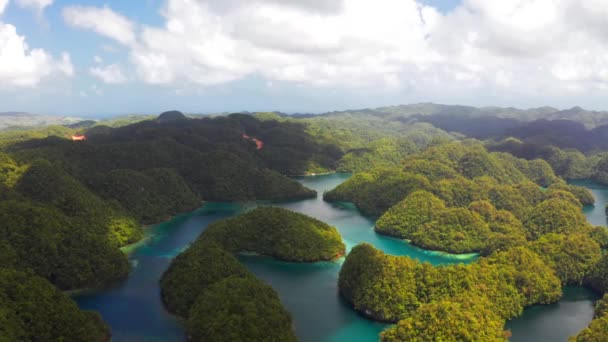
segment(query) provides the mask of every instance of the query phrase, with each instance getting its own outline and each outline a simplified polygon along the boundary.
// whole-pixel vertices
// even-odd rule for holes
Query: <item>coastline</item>
[[[377,226],[374,226],[374,232],[379,235],[395,239],[401,241],[403,241],[420,250],[425,254],[430,255],[436,255],[456,260],[470,260],[476,258],[480,256],[480,252],[460,253],[454,253],[447,251],[436,250],[428,249],[423,246],[418,245],[414,243],[409,239],[404,238],[399,236],[395,234],[391,234],[387,232],[382,232],[378,231]]]
[[[303,174],[294,175],[290,175],[287,177],[311,177],[318,176],[329,175],[339,173],[343,173],[341,172],[333,171],[329,171],[327,172],[323,172],[317,173],[311,172]]]
[[[203,207],[203,206],[209,202],[203,200],[199,206],[187,211],[167,216],[167,218],[159,222],[151,224],[142,225],[143,237],[137,241],[118,248],[120,251],[128,257],[132,253],[140,247],[144,245],[154,238],[154,234],[150,232],[157,225],[168,222],[180,216],[192,214]],[[65,294],[70,297],[80,296],[97,292],[113,287],[126,279],[120,279],[108,284],[97,286],[61,291]],[[130,269],[129,274],[132,273]]]
[[[157,225],[165,223],[170,221],[180,216],[192,214],[200,209],[209,202],[206,201],[202,201],[199,206],[193,208],[185,211],[167,216],[166,218],[158,222],[150,224],[142,225],[142,231],[145,235],[140,239],[132,243],[126,245],[118,248],[125,254],[129,255],[135,250],[139,247],[150,241],[154,235],[150,234],[150,230]]]
[[[259,253],[255,252],[242,251],[236,253],[237,256],[269,258],[282,262],[298,264],[311,264],[325,262],[337,262],[341,259],[346,255],[346,251],[343,251],[335,255],[330,258],[325,258],[307,261],[296,261],[278,257],[278,256]]]

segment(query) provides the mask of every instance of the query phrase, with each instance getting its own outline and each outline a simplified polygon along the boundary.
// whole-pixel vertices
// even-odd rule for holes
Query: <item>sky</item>
[[[321,112],[423,102],[528,108],[548,105],[560,108],[578,106],[608,111],[608,0],[158,0],[0,0],[0,111],[24,111],[47,114],[89,116],[137,113],[158,113],[172,108],[191,113],[210,113],[244,111],[280,111],[292,113]]]

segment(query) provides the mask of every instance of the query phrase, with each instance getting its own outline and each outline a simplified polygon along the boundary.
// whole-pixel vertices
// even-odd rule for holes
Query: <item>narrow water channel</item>
[[[213,221],[235,215],[256,205],[255,203],[208,203],[198,210],[154,227],[149,231],[150,239],[134,249],[130,256],[134,269],[127,280],[118,287],[93,293],[80,295],[75,298],[83,309],[97,310],[112,327],[113,341],[184,341],[183,327],[175,318],[165,312],[160,301],[158,281],[172,259],[183,250]],[[337,289],[337,280],[342,261],[310,264],[293,264],[262,257],[242,256],[241,261],[259,277],[274,287],[284,304],[294,317],[297,335],[301,341],[377,341],[378,335],[386,326],[361,317],[340,299]],[[402,241],[378,235],[373,230],[374,221],[361,215],[353,205],[348,203],[332,204],[322,201],[322,193],[332,189],[350,176],[342,173],[312,177],[304,177],[299,179],[304,185],[320,192],[316,199],[277,203],[272,204],[315,217],[337,227],[349,249],[364,241],[390,254],[408,256],[437,265],[462,262],[466,263],[476,261],[476,256],[455,256],[421,250]],[[591,319],[593,302],[596,298],[593,294],[581,288],[568,288],[563,300],[551,306],[540,306],[527,309],[522,317],[509,322],[508,326],[513,332],[513,341],[566,341],[568,336],[581,330]],[[592,189],[598,200],[596,208],[586,208],[586,214],[594,224],[599,224],[598,208],[602,209],[608,198],[608,189]],[[558,324],[562,329],[555,329]]]

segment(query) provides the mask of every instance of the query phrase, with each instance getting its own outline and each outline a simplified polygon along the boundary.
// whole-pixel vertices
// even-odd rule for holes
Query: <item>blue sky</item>
[[[150,0],[128,1],[62,0],[9,0],[2,12],[4,0],[0,0],[0,66],[0,107],[0,111],[25,111],[65,115],[92,116],[132,113],[156,113],[169,109],[201,113],[248,110],[278,110],[288,112],[318,112],[419,102],[429,102],[527,107],[547,105],[562,107],[578,105],[594,109],[607,109],[608,70],[608,36],[604,24],[608,11],[598,0],[552,2],[541,0],[506,0],[499,2],[479,0],[380,0],[373,2],[358,0],[327,2],[323,0]],[[15,43],[25,40],[27,47]]]

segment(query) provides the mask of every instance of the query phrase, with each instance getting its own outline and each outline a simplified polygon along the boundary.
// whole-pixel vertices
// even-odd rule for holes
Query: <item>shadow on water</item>
[[[120,285],[114,288],[93,293],[79,295],[74,298],[82,309],[99,311],[112,328],[112,341],[180,341],[185,340],[184,331],[181,324],[176,318],[165,311],[160,298],[160,291],[158,282],[162,274],[168,267],[172,259],[187,247],[191,242],[195,240],[208,224],[216,220],[229,217],[237,214],[244,209],[239,204],[224,203],[209,203],[191,214],[177,216],[172,220],[149,228],[145,242],[133,248],[129,257],[133,269],[126,281]]]

